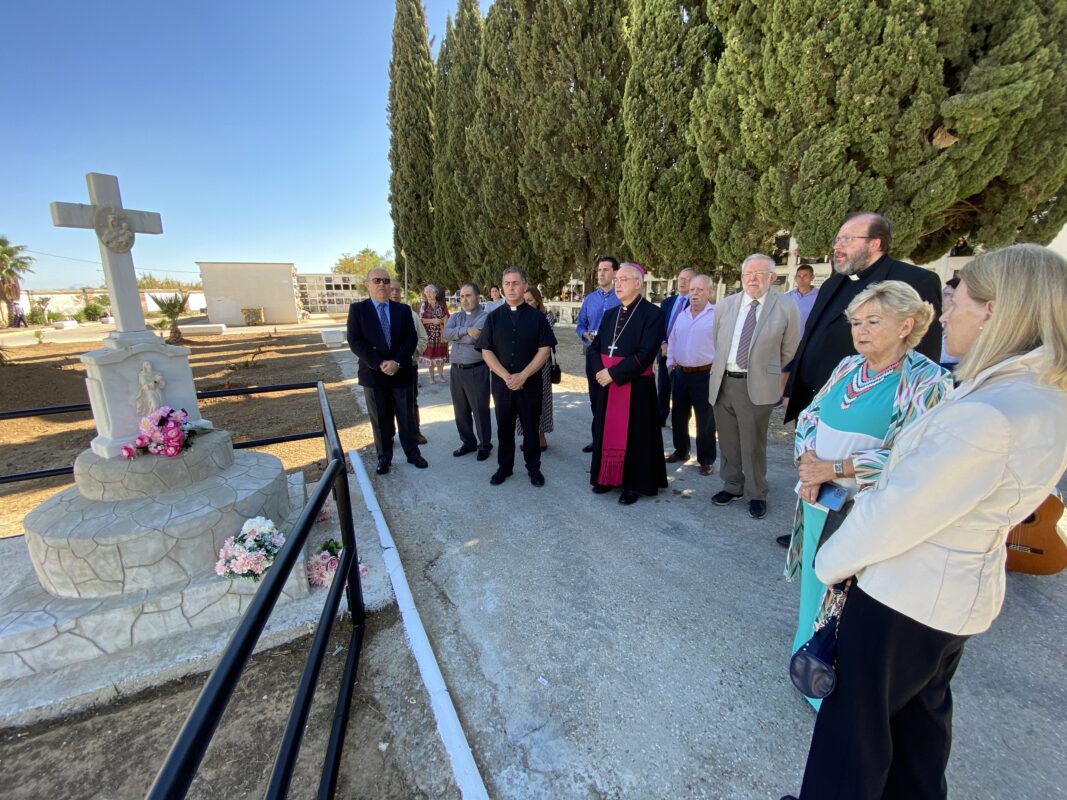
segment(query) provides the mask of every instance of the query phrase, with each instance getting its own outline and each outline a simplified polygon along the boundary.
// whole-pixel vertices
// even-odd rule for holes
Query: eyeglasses
[[[381,285],[387,285],[391,283],[391,278],[379,278],[369,278],[368,281],[369,283]]]
[[[863,239],[868,240],[879,237],[846,235],[847,236],[837,236],[832,240],[832,244],[836,245],[840,243],[847,244],[856,239]]]

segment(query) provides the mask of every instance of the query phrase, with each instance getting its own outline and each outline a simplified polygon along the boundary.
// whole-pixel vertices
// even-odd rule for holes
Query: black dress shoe
[[[383,458],[379,458],[376,469],[376,474],[380,475],[384,475],[388,473],[390,469],[390,460]]]
[[[530,481],[533,486],[538,487],[542,487],[545,485],[545,481],[544,477],[540,471],[529,474]]]
[[[623,505],[630,505],[638,501],[639,495],[636,491],[628,490],[624,490],[617,501]]]
[[[407,459],[409,463],[420,469],[424,469],[429,466],[427,461],[420,455],[418,456],[410,457]]]
[[[478,448],[464,445],[454,451],[452,455],[455,457],[460,457],[476,451]]]
[[[749,513],[752,518],[757,519],[763,519],[767,514],[767,506],[765,501],[753,499],[749,503]]]
[[[594,448],[593,443],[589,443],[581,449],[583,453],[592,453]]]
[[[428,443],[427,439],[420,431],[417,435],[417,440],[420,445],[424,445]]]
[[[478,449],[477,460],[479,461],[483,461],[488,459],[490,454],[490,449]]]
[[[776,543],[781,546],[788,548],[790,544],[791,538],[792,538],[790,534],[784,534],[776,537]]]
[[[665,463],[683,463],[687,461],[690,455],[686,454],[680,454],[676,451],[665,459]]]
[[[613,487],[599,484],[594,484],[592,487],[592,491],[597,494],[603,494],[607,493],[611,491]]]
[[[501,484],[512,475],[512,470],[498,469],[490,479],[490,484],[496,486]]]
[[[792,795],[786,795],[781,798],[781,800],[799,800],[798,798]]]
[[[740,494],[734,494],[724,490],[719,492],[712,497],[712,503],[719,506],[723,506],[727,505],[733,501],[742,497]]]

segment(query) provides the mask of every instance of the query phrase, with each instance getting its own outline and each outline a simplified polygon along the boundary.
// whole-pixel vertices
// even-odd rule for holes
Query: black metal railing
[[[315,382],[296,383],[217,390],[197,391],[197,399],[217,398],[279,392],[306,389],[315,389],[319,384]],[[26,409],[11,411],[0,411],[0,421],[22,418],[91,411],[90,403],[68,405]],[[323,434],[319,430],[238,442],[233,443],[234,449],[244,449],[295,441],[317,438]],[[0,476],[0,485],[10,483],[73,474],[73,465],[51,469],[16,473]]]
[[[188,716],[148,794],[149,800],[178,800],[186,796],[228,704],[291,571],[303,549],[312,526],[328,495],[333,494],[340,523],[343,547],[340,562],[326,599],[274,764],[265,797],[286,798],[315,691],[343,592],[347,591],[348,604],[352,617],[352,631],[319,785],[318,797],[323,800],[334,796],[364,632],[365,616],[345,458],[322,382],[239,390],[243,394],[312,386],[317,388],[323,427],[316,435],[323,435],[329,463],[281,551],[254,596]],[[201,396],[225,396],[205,391]]]

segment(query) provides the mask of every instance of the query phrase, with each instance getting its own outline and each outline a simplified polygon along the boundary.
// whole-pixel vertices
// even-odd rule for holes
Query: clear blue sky
[[[0,85],[6,119],[0,130],[0,234],[27,247],[38,261],[25,286],[38,289],[102,285],[97,239],[90,231],[52,227],[48,206],[51,201],[88,202],[85,172],[117,174],[125,207],[162,214],[163,236],[138,235],[133,254],[138,271],[197,280],[196,261],[292,261],[301,272],[327,271],[341,254],[368,246],[382,252],[393,248],[388,205],[388,134],[386,110],[394,3],[390,0],[307,0],[299,4],[242,0],[171,2],[35,0],[4,3],[4,40]],[[456,0],[424,0],[435,55],[449,14],[455,15]],[[483,15],[492,2],[481,0]]]

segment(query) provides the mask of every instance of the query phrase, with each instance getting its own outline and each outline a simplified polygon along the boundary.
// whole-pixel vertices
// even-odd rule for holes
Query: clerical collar
[[[879,265],[887,258],[887,254],[883,254],[880,258],[859,272],[854,274],[849,274],[848,278],[854,281],[858,280],[862,277],[869,277],[875,268]]]
[[[632,310],[635,305],[641,301],[642,295],[638,294],[632,302],[628,305],[624,304],[624,308],[628,311]]]
[[[522,303],[516,306],[512,306],[508,304],[509,309],[513,312],[515,312],[519,310],[525,303]]]

